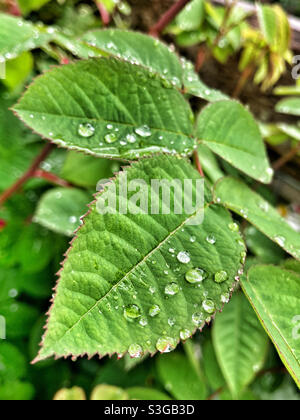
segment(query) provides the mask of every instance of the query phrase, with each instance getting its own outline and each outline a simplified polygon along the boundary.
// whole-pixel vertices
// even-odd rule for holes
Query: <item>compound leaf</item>
[[[228,211],[218,205],[211,205],[210,191],[205,192],[205,204],[196,200],[195,194],[203,180],[188,162],[176,157],[160,156],[135,163],[124,171],[97,196],[67,255],[48,323],[48,330],[43,340],[42,348],[37,360],[41,360],[54,355],[58,357],[72,355],[76,357],[87,353],[91,356],[97,353],[103,355],[115,353],[123,354],[129,351],[131,356],[137,357],[144,353],[165,352],[174,349],[181,338],[185,340],[197,329],[209,321],[216,311],[221,309],[235,282],[245,250],[240,234],[231,229],[232,220]],[[181,180],[192,180],[194,193],[184,195],[185,204],[194,206],[193,210],[174,211],[174,202],[178,204],[181,187],[171,194],[170,214],[158,214],[150,209],[157,196],[151,180],[174,182],[174,178]],[[146,199],[146,207],[144,212],[137,203]],[[128,182],[128,198],[124,191],[124,182]],[[133,187],[138,179],[140,186],[139,193]],[[110,211],[102,205],[110,202]],[[116,207],[112,203],[116,196]],[[126,213],[127,205],[130,211]]]

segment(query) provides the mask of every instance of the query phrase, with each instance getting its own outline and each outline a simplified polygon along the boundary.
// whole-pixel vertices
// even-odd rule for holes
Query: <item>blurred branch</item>
[[[65,188],[69,188],[73,186],[72,185],[63,179],[53,174],[43,170],[39,169],[37,169],[34,173],[32,177],[37,178],[43,179],[51,183]]]
[[[22,14],[18,4],[16,0],[5,0],[6,5],[8,9],[8,13],[13,15],[16,16],[21,16]]]
[[[39,167],[40,165],[52,151],[54,147],[54,145],[49,143],[43,149],[33,162],[29,169],[23,174],[21,178],[18,179],[14,185],[5,191],[0,195],[0,207],[13,195],[31,178],[33,177],[36,171]]]
[[[293,159],[300,151],[300,143],[295,147],[293,148],[287,153],[279,159],[273,164],[273,168],[274,170],[278,170],[281,168]]]
[[[105,26],[109,25],[110,21],[110,15],[103,4],[99,1],[95,0],[95,2],[99,11],[102,21],[104,25]]]
[[[174,19],[181,11],[191,0],[180,0],[174,4],[161,18],[154,26],[150,29],[149,34],[155,37],[159,37],[159,36],[163,31]]]

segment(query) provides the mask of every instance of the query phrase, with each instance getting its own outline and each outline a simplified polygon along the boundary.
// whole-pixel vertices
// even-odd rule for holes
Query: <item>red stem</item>
[[[96,4],[98,8],[102,21],[104,25],[105,26],[109,25],[110,21],[110,15],[103,4],[96,0]]]
[[[30,178],[34,176],[34,174],[39,167],[40,165],[51,152],[53,150],[54,146],[53,144],[47,144],[33,162],[29,169],[25,172],[19,180],[17,180],[15,184],[0,195],[0,207],[14,194],[23,186],[25,182],[27,182]]]
[[[150,29],[149,34],[155,37],[159,37],[159,36],[168,25],[168,24],[172,22],[173,20],[178,14],[185,6],[186,4],[190,2],[190,0],[180,0],[174,4],[161,18],[154,26]]]
[[[196,165],[198,171],[203,178],[204,176],[204,174],[201,164],[198,153],[199,152],[195,151],[193,157],[194,155],[194,161]]]
[[[65,188],[69,188],[73,186],[72,185],[66,181],[53,174],[48,172],[41,169],[37,169],[34,173],[33,176],[34,178],[38,178],[43,179],[51,183]]]
[[[22,14],[20,9],[16,1],[17,0],[6,0],[6,2],[8,9],[8,13],[15,16],[21,16]]]

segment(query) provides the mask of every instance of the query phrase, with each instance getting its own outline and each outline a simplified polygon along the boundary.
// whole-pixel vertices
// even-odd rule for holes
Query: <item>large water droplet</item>
[[[168,295],[173,295],[171,296],[178,294],[178,293],[180,290],[179,285],[176,283],[175,282],[168,284],[165,288],[165,293]]]
[[[142,347],[138,344],[133,344],[129,346],[128,352],[131,358],[140,358],[142,355],[143,351]]]
[[[214,245],[216,243],[216,239],[214,235],[210,234],[212,235],[208,235],[206,239],[206,241],[210,244]]]
[[[201,312],[197,312],[192,315],[192,320],[195,325],[198,326],[202,325],[204,322],[204,317]]]
[[[230,223],[229,225],[229,229],[234,232],[238,232],[239,230],[239,225],[236,223]]]
[[[284,247],[285,246],[286,238],[282,236],[278,236],[274,238],[276,239],[275,240],[278,245],[282,247]]]
[[[177,257],[178,261],[184,264],[188,264],[189,263],[191,259],[190,260],[190,256],[187,251],[182,251],[178,253]]]
[[[156,349],[162,353],[168,353],[172,351],[176,348],[176,341],[173,339],[169,337],[161,337],[163,338],[159,338],[156,344]]]
[[[223,293],[225,294],[221,295],[221,302],[224,303],[228,303],[230,299],[230,297],[229,293]]]
[[[220,271],[215,274],[214,279],[216,283],[221,283],[225,282],[228,278],[228,275],[226,271]]]
[[[149,310],[149,314],[151,317],[155,317],[156,316],[160,313],[160,307],[157,305],[153,305]]]
[[[136,129],[135,130],[136,134],[137,134],[142,137],[146,138],[151,136],[152,134],[151,129],[146,125],[140,127]]]
[[[78,134],[82,137],[88,138],[93,136],[95,134],[95,130],[94,126],[89,123],[84,123],[86,124],[80,124],[78,128]]]
[[[188,329],[184,329],[180,331],[180,338],[183,340],[187,340],[189,337],[190,339],[191,333]]]
[[[208,299],[204,301],[202,305],[203,309],[208,313],[211,314],[215,312],[215,305],[213,301]]]
[[[132,144],[136,143],[137,139],[135,135],[133,134],[128,134],[126,137],[127,142],[131,144]]]
[[[133,319],[139,318],[141,315],[140,308],[136,305],[132,304],[128,306],[124,309],[124,315],[126,318]]]
[[[105,137],[105,139],[106,143],[111,144],[116,142],[117,140],[117,136],[113,133],[109,134],[108,133]]]
[[[192,284],[198,283],[203,281],[203,280],[207,278],[207,276],[208,276],[206,272],[200,268],[195,268],[188,271],[185,276],[186,281]]]

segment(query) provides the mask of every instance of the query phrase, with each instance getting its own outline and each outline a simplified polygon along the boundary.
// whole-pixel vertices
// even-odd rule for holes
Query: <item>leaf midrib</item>
[[[70,333],[85,317],[96,308],[99,304],[129,276],[137,268],[142,264],[149,258],[158,250],[174,235],[189,221],[197,215],[200,211],[204,211],[213,203],[207,203],[205,206],[198,209],[190,216],[186,219],[163,240],[153,249],[141,260],[133,267],[131,268],[129,272],[124,275],[114,286],[110,288],[110,290],[95,303],[88,311],[84,313],[74,325],[70,327],[56,343],[61,342],[65,335]]]

